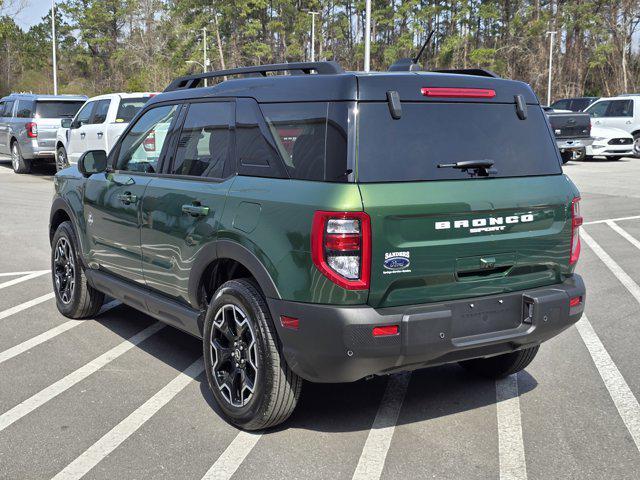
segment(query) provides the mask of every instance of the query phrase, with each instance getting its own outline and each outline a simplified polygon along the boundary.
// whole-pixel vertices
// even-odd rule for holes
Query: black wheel
[[[635,158],[636,157],[640,157],[640,132],[635,132],[634,134],[633,132],[634,144],[633,150]]]
[[[570,152],[563,152],[561,153],[562,163],[565,164],[571,160],[572,158],[572,153]]]
[[[539,349],[539,346],[529,348],[493,357],[476,359],[459,362],[462,367],[478,375],[494,379],[504,377],[518,372],[526,368],[534,359]]]
[[[20,174],[27,174],[31,172],[31,161],[27,159],[24,159],[21,153],[19,145],[17,141],[14,141],[11,145],[11,154],[12,166],[15,173]]]
[[[208,307],[204,327],[203,346],[206,372],[208,383],[217,402],[229,422],[246,430],[257,430],[272,427],[285,421],[294,410],[300,394],[302,380],[289,369],[278,346],[276,334],[266,302],[254,283],[247,279],[230,280],[222,285],[215,294]]]
[[[64,147],[60,146],[57,150],[55,159],[56,163],[56,171],[59,171],[69,166],[68,158]]]
[[[58,310],[67,317],[76,319],[93,317],[99,310],[104,302],[104,294],[89,286],[77,254],[76,248],[77,242],[71,223],[67,221],[62,223],[55,232],[52,244],[51,267],[54,291]]]

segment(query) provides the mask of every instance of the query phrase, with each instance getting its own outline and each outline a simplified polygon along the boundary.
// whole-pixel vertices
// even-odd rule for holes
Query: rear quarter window
[[[140,97],[138,98],[126,98],[121,100],[119,106],[116,116],[116,123],[129,123],[143,106],[144,106],[149,99],[149,97]]]
[[[491,177],[515,177],[560,174],[561,169],[556,146],[543,111],[538,105],[528,105],[528,117],[521,121],[516,113],[514,104],[489,104],[466,102],[456,102],[402,103],[402,118],[395,120],[391,117],[386,103],[360,103],[359,108],[358,153],[358,182],[389,182],[467,179],[472,178],[469,174],[458,169],[437,167],[440,165],[464,161],[493,160],[496,172]]]
[[[83,101],[36,101],[35,116],[37,118],[73,118],[84,103]]]

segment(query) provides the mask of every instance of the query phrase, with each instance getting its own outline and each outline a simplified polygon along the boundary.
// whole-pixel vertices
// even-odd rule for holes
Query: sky
[[[51,7],[51,0],[27,0],[23,2],[25,6],[15,18],[16,23],[22,28],[26,30],[31,26],[40,22],[42,17],[46,16]]]

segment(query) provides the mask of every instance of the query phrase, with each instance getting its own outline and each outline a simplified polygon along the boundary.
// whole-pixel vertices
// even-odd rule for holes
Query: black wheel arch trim
[[[53,219],[57,212],[64,211],[71,221],[71,225],[77,240],[80,241],[77,224],[78,224],[77,217],[72,209],[64,198],[57,195],[53,200],[50,212],[49,225],[49,235],[50,245],[52,245],[53,237],[56,233],[52,229]],[[83,268],[86,268],[86,264],[81,246],[82,245],[76,245],[76,253]]]
[[[276,285],[263,263],[249,249],[234,241],[223,239],[209,244],[202,248],[195,258],[191,271],[188,285],[189,299],[191,305],[197,308],[198,302],[198,289],[202,276],[209,265],[214,261],[218,259],[230,259],[238,262],[245,266],[257,281],[265,296],[269,298],[282,299]]]

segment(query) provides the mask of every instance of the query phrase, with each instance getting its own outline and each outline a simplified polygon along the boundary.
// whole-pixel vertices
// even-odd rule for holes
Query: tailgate
[[[550,114],[549,119],[556,138],[588,138],[590,135],[590,115],[586,114],[568,114]]]
[[[38,147],[42,149],[55,150],[55,143],[58,129],[61,127],[61,119],[57,118],[54,119],[40,118],[37,121],[38,132],[37,137]]]
[[[558,283],[562,275],[569,273],[569,260],[571,233],[570,207],[575,191],[563,174],[539,177],[374,184],[359,184],[364,208],[371,218],[373,243],[369,304],[377,307],[424,303],[503,293]]]

